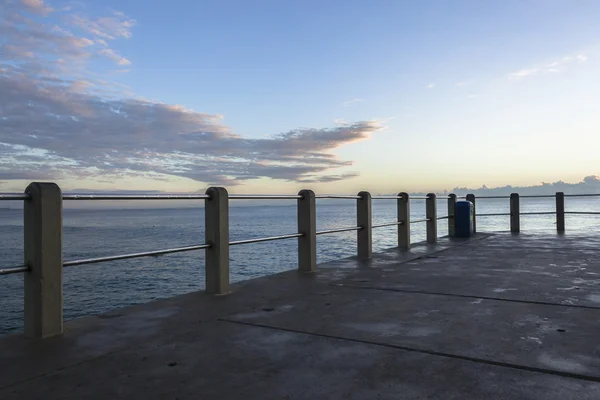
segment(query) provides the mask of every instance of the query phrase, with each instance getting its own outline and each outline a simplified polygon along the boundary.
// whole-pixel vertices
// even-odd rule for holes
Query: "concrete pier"
[[[220,296],[194,293],[65,323],[65,335],[38,341],[15,335],[0,339],[0,399],[247,399],[598,399],[600,395],[600,236],[569,234],[530,235],[481,234],[470,240],[440,238],[436,244],[414,244],[409,251],[393,249],[367,259],[351,258],[322,265],[313,273],[291,271],[230,286],[231,294]]]

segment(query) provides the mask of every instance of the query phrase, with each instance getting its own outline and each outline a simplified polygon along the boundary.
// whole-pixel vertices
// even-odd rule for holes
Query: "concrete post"
[[[359,259],[370,259],[372,255],[372,217],[371,196],[369,192],[364,192],[364,191],[357,194],[362,198],[357,199],[357,226],[363,228],[357,231],[357,251]]]
[[[29,266],[30,271],[24,274],[24,333],[26,337],[40,339],[62,334],[63,330],[62,262],[62,191],[55,183],[40,183],[34,182],[27,187],[26,192],[31,198],[24,202],[24,248],[25,264]]]
[[[452,193],[448,195],[448,236],[451,237],[455,237],[456,231],[455,225],[456,225],[455,217],[456,209],[456,195]]]
[[[510,228],[511,232],[516,233],[520,232],[520,214],[519,195],[516,193],[512,193],[510,196]]]
[[[205,193],[211,197],[205,201],[205,233],[206,243],[211,245],[206,251],[205,291],[209,294],[224,294],[229,292],[229,214],[228,193],[225,188],[217,187],[211,187]]]
[[[398,225],[398,248],[407,250],[410,249],[411,244],[410,235],[410,202],[408,193],[403,192],[398,194],[401,198],[397,199],[397,215],[398,221],[404,222]]]
[[[427,243],[432,243],[432,244],[437,242],[437,214],[436,195],[433,193],[428,193],[426,201],[426,216],[427,220],[426,224],[427,236]]]
[[[564,192],[556,192],[556,223],[558,232],[565,232],[565,220],[564,197]]]
[[[473,209],[474,213],[473,218],[473,234],[477,233],[476,232],[476,202],[475,195],[473,194],[467,194],[466,199],[466,200],[471,202],[473,205]]]
[[[303,234],[298,239],[298,271],[308,273],[316,271],[317,261],[316,236],[316,206],[315,193],[311,190],[300,190],[299,195],[303,197],[297,201],[298,233]]]

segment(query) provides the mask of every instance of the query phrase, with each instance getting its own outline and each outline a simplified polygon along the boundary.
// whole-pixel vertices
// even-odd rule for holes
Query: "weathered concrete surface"
[[[328,398],[335,399],[600,399],[600,260],[600,237],[582,238],[568,234],[564,236],[499,235],[452,243],[445,239],[437,245],[418,246],[410,252],[394,250],[375,255],[371,261],[343,260],[321,266],[316,274],[299,274],[293,271],[236,285],[231,295],[214,297],[197,293],[115,311],[101,316],[84,318],[65,324],[65,336],[38,343],[15,335],[0,340],[0,399],[162,398],[285,399]]]

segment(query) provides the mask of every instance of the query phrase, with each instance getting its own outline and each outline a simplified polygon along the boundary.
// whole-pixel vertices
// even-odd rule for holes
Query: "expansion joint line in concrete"
[[[541,305],[549,306],[573,308],[600,310],[599,306],[576,305],[570,304],[566,304],[529,300],[513,299],[485,296],[473,295],[425,291],[384,287],[368,286],[363,286],[348,284],[340,284],[330,283],[330,286],[339,287],[343,287],[355,289],[372,290],[387,291],[403,293],[426,295],[444,296],[453,297],[473,299],[479,299],[497,301]]]
[[[436,356],[500,367],[551,375],[580,380],[596,382],[600,382],[600,376],[596,376],[542,368],[498,361],[443,352],[406,346],[377,342],[361,339],[350,338],[334,335],[312,332],[257,323],[233,320],[220,318],[220,321],[242,325],[306,335],[363,344],[419,353]]]

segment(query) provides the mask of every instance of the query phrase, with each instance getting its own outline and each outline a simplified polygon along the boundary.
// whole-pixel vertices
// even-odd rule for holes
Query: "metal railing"
[[[472,202],[474,204],[475,212],[473,221],[474,229],[476,231],[476,218],[481,217],[491,217],[506,216],[510,217],[510,231],[514,233],[520,232],[520,216],[547,215],[556,215],[556,228],[558,232],[565,232],[565,215],[600,215],[600,212],[580,211],[565,211],[565,197],[600,197],[600,193],[596,194],[571,194],[565,195],[562,191],[555,194],[551,195],[520,195],[517,193],[513,193],[509,196],[477,196],[477,199],[509,199],[510,212],[506,213],[484,213],[478,214],[476,211],[476,198],[474,194],[470,194],[460,197]],[[555,198],[555,211],[520,212],[520,198]]]
[[[298,271],[313,273],[316,269],[316,236],[357,231],[357,255],[359,259],[369,259],[372,255],[372,229],[396,226],[398,230],[398,247],[405,249],[411,248],[410,227],[411,223],[426,222],[427,240],[431,243],[437,242],[437,220],[444,219],[452,220],[453,215],[437,218],[436,194],[413,198],[426,200],[426,219],[410,221],[410,203],[411,197],[407,194],[371,196],[369,192],[361,192],[356,195],[315,195],[311,190],[302,190],[296,195],[229,195],[225,188],[209,188],[205,194],[134,194],[128,195],[76,193],[63,193],[55,183],[31,183],[24,193],[10,193],[0,194],[0,200],[18,200],[24,202],[24,264],[0,269],[0,275],[25,273],[25,336],[41,338],[57,335],[63,332],[62,309],[62,268],[198,250],[205,250],[205,291],[210,294],[223,294],[229,292],[229,247],[239,245],[290,239],[298,239]],[[205,242],[188,246],[134,253],[62,261],[62,222],[63,201],[87,201],[168,200],[203,200],[205,208]],[[242,200],[297,200],[298,232],[276,236],[229,241],[229,201]],[[316,199],[342,199],[355,200],[357,205],[357,225],[316,231]],[[396,221],[372,225],[371,201],[378,200],[396,200],[398,216]]]
[[[52,183],[31,183],[24,193],[10,193],[0,194],[0,200],[24,200],[25,264],[0,269],[0,275],[25,273],[25,334],[30,337],[40,338],[57,335],[63,332],[62,311],[62,268],[113,261],[199,250],[205,250],[205,291],[210,294],[223,294],[229,292],[229,247],[239,245],[290,239],[298,239],[298,270],[307,273],[316,272],[316,236],[357,231],[357,258],[364,260],[372,257],[372,229],[397,226],[398,248],[408,250],[411,246],[411,224],[425,223],[427,243],[435,243],[438,239],[438,220],[448,220],[448,236],[455,236],[455,216],[457,196],[452,194],[447,195],[448,215],[438,217],[436,195],[431,193],[426,196],[411,196],[404,192],[394,195],[371,196],[369,192],[361,192],[356,195],[317,195],[309,190],[302,190],[296,195],[229,195],[225,188],[210,187],[205,194],[180,194],[120,195],[63,193],[57,185]],[[96,200],[203,200],[205,208],[205,242],[188,246],[158,250],[92,258],[62,261],[62,201],[77,201]],[[235,200],[297,200],[298,232],[276,236],[229,241],[229,204]],[[316,231],[316,199],[344,199],[356,201],[356,225]],[[564,193],[558,193],[553,196],[520,196],[529,198],[542,197],[556,197],[556,212],[519,212],[519,194],[508,196],[481,196],[477,199],[510,199],[510,213],[473,214],[473,228],[476,232],[476,217],[510,216],[511,232],[520,231],[520,215],[557,215],[557,230],[564,231],[564,214],[596,215],[600,212],[564,212]],[[397,220],[372,225],[372,200],[395,200],[397,204]],[[410,220],[410,200],[425,200],[425,218]],[[465,197],[475,205],[476,199],[472,193]]]

